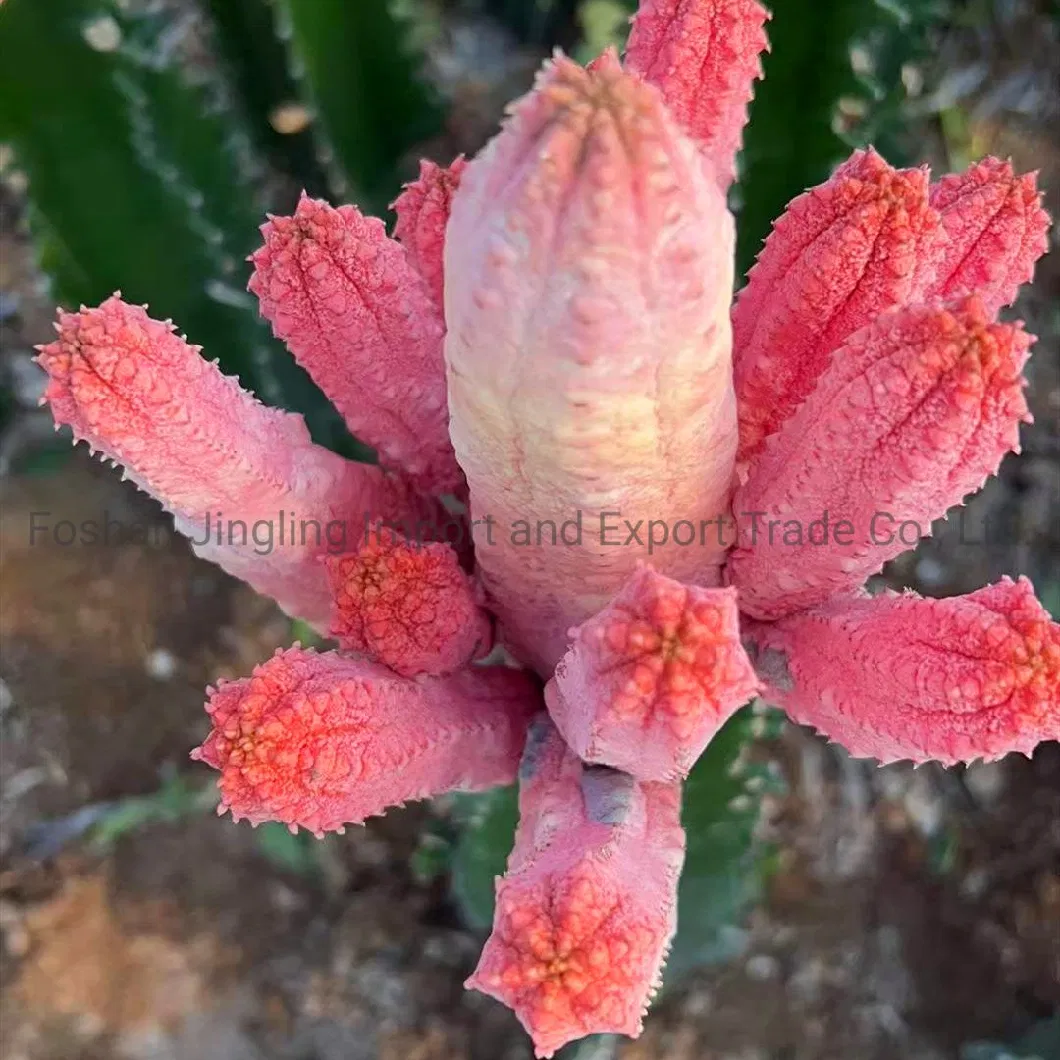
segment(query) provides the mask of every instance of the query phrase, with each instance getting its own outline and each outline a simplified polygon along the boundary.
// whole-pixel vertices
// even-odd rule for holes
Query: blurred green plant
[[[918,77],[915,63],[928,49],[931,32],[947,9],[947,0],[824,0],[809,6],[805,0],[773,0],[767,4],[773,16],[768,28],[771,50],[764,58],[765,79],[758,82],[745,135],[737,190],[738,226],[737,265],[741,275],[750,267],[773,222],[793,196],[824,180],[853,147],[874,143],[894,165],[910,161],[904,136],[906,103]]]
[[[274,9],[270,0],[201,0],[201,6],[208,17],[213,48],[227,77],[234,103],[241,113],[257,148],[280,170],[289,174],[299,186],[316,197],[329,194],[326,176],[318,158],[312,126],[313,117],[303,101],[297,84],[288,66],[287,49],[277,33]]]
[[[321,841],[305,830],[293,834],[285,825],[275,822],[267,822],[258,826],[255,837],[260,853],[275,866],[284,871],[305,877],[313,877],[321,872]]]
[[[583,0],[479,0],[481,9],[509,29],[516,38],[523,43],[547,50],[556,47],[572,48],[577,38],[577,21],[579,10],[583,5]]]
[[[453,893],[468,925],[483,931],[488,930],[492,924],[495,894],[495,879],[503,874],[514,842],[514,834],[518,819],[518,799],[516,787],[512,786],[477,795],[459,794],[455,796],[455,818],[459,827],[459,838],[453,852],[451,867]]]
[[[303,648],[319,649],[327,647],[327,642],[313,627],[303,620],[294,618],[291,622],[291,635],[292,643],[299,643]]]
[[[123,838],[155,825],[176,823],[194,817],[213,813],[218,803],[218,792],[215,783],[167,769],[158,790],[143,795],[129,796],[109,802],[90,804],[65,817],[39,823],[30,833],[26,851],[31,858],[42,860],[53,856],[69,843],[85,835],[90,849],[100,853],[107,853]],[[322,843],[305,830],[293,835],[285,825],[271,822],[260,825],[253,834],[260,854],[280,870],[307,877],[318,876],[322,870]]]
[[[578,12],[578,20],[582,36],[582,43],[576,55],[579,61],[588,62],[609,47],[623,49],[629,28],[628,21],[636,6],[629,0],[583,0]]]
[[[960,1060],[1060,1060],[1060,1014],[1037,1024],[1015,1044],[985,1043],[975,1043],[964,1046],[961,1051]]]
[[[678,930],[667,963],[668,984],[672,985],[697,968],[725,962],[740,953],[746,940],[741,924],[749,911],[762,897],[764,886],[775,865],[775,851],[759,837],[764,799],[782,794],[786,788],[776,767],[771,761],[757,761],[754,753],[755,741],[775,738],[781,728],[781,716],[757,702],[732,718],[703,753],[684,786],[682,821],[688,835],[685,867],[679,887]]]
[[[210,335],[231,369],[266,389],[257,378],[267,340],[239,285],[240,262],[257,214],[236,130],[176,68],[156,20],[128,15],[114,4],[92,0],[9,0],[0,10],[0,38],[6,59],[0,67],[0,137],[11,143],[29,183],[31,222],[42,262],[59,298],[70,303],[97,301],[121,285],[132,299],[151,299],[157,313],[178,317],[194,334]]]
[[[28,182],[28,211],[39,259],[57,300],[66,305],[95,304],[119,288],[128,300],[148,303],[154,316],[175,319],[206,352],[267,402],[303,413],[316,440],[358,459],[371,459],[371,452],[350,439],[337,414],[272,335],[245,288],[249,270],[244,258],[255,247],[267,204],[262,194],[268,162],[317,194],[329,191],[318,156],[330,158],[334,193],[354,194],[372,212],[382,212],[399,187],[412,146],[440,128],[440,113],[417,78],[416,61],[407,48],[408,32],[383,0],[352,4],[334,0],[201,0],[216,54],[200,55],[172,8],[107,0],[7,0],[0,9],[0,140],[9,145]],[[273,30],[276,23],[290,30],[290,50]],[[302,98],[296,73],[312,96]]]
[[[1060,620],[1060,581],[1048,581],[1041,585],[1039,589],[1039,596],[1043,604],[1053,617]]]
[[[154,316],[176,319],[206,351],[266,401],[304,412],[322,442],[337,442],[337,421],[310,380],[274,340],[245,289],[247,269],[244,259],[255,244],[263,206],[254,182],[254,162],[245,130],[205,78],[195,81],[181,55],[173,24],[164,13],[132,13],[111,0],[8,0],[0,10],[0,41],[6,57],[0,68],[0,138],[10,144],[28,181],[29,220],[41,265],[62,305],[95,304],[119,288],[127,299],[148,303]]]
[[[571,1044],[560,1050],[556,1055],[556,1060],[613,1060],[617,1057],[620,1044],[624,1040],[617,1035],[594,1035]]]
[[[157,791],[141,796],[132,796],[121,799],[110,805],[94,824],[89,833],[89,844],[98,851],[108,851],[123,837],[142,828],[159,823],[171,823],[212,810],[217,805],[218,795],[215,784],[191,783],[186,775],[172,772],[163,782]]]
[[[356,201],[368,213],[383,214],[401,184],[399,174],[410,178],[416,174],[408,156],[414,146],[441,131],[441,108],[417,76],[418,61],[411,49],[411,31],[383,0],[351,3],[347,0],[274,0],[282,35],[288,42],[293,73],[300,79],[315,116],[316,131],[340,197]]]
[[[89,848],[99,853],[107,853],[121,839],[141,829],[158,824],[169,824],[214,811],[218,802],[218,791],[213,783],[198,783],[167,765],[163,772],[161,785],[153,792],[108,801],[88,803],[63,816],[39,820],[30,827],[22,838],[20,854],[30,861],[44,861],[53,858],[70,843],[86,838]]]

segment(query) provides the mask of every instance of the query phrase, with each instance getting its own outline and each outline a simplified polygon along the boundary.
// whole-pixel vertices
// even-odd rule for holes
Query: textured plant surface
[[[391,16],[388,3],[349,4],[341,0],[206,0],[186,5],[130,4],[117,0],[6,0],[0,7],[0,141],[13,149],[14,164],[28,179],[29,220],[43,273],[61,304],[96,303],[119,286],[132,301],[149,303],[156,314],[178,320],[245,386],[266,401],[303,413],[315,440],[346,455],[370,458],[370,449],[346,433],[338,413],[274,338],[245,291],[247,254],[254,248],[265,201],[281,187],[268,165],[319,195],[338,187],[382,210],[406,167],[411,146],[436,132],[441,118],[416,74],[408,24]],[[205,41],[218,61],[202,61]]]
[[[516,844],[496,894],[493,932],[470,984],[510,1004],[545,1057],[587,1033],[638,1033],[681,915],[706,920],[717,895],[686,896],[679,869],[741,840],[689,811],[680,822],[682,783],[727,791],[736,776],[698,769],[735,730],[729,717],[757,692],[858,756],[952,763],[1000,756],[1060,736],[1060,631],[1021,579],[948,601],[865,593],[864,582],[996,470],[1027,416],[1021,372],[1033,338],[998,317],[1045,248],[1047,223],[1033,180],[992,159],[933,184],[926,170],[897,170],[872,150],[861,151],[783,212],[732,309],[734,233],[725,198],[764,39],[765,11],[752,0],[644,0],[623,63],[608,51],[585,67],[556,57],[478,158],[425,168],[397,200],[396,239],[357,209],[304,198],[294,215],[266,224],[251,283],[264,316],[356,432],[379,448],[380,467],[353,464],[312,444],[299,418],[262,407],[165,325],[118,299],[60,317],[58,339],[40,350],[53,414],[164,501],[201,551],[340,642],[331,653],[290,649],[209,695],[212,730],[196,755],[220,771],[223,804],[237,816],[325,833],[418,797],[510,784],[522,759]],[[263,523],[273,527],[267,550],[247,530]]]

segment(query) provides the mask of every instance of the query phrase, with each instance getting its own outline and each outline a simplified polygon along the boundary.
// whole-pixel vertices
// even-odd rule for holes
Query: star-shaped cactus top
[[[727,716],[757,692],[859,756],[952,763],[1022,751],[1060,735],[1060,631],[1022,579],[946,600],[864,592],[863,583],[995,471],[1028,417],[1022,372],[1033,337],[998,317],[1045,249],[1048,223],[1033,179],[992,158],[933,183],[926,168],[897,170],[871,149],[857,152],[824,183],[797,197],[777,221],[733,306],[733,222],[725,200],[766,33],[758,0],[642,0],[624,61],[610,51],[585,67],[557,56],[481,155],[444,168],[428,162],[396,201],[395,238],[356,209],[303,198],[293,216],[268,221],[250,283],[265,317],[359,436],[377,448],[380,466],[354,464],[313,445],[300,418],[260,406],[172,329],[118,298],[59,317],[57,340],[41,349],[52,413],[167,505],[199,551],[339,641],[334,652],[287,651],[208,694],[211,731],[195,755],[219,770],[222,807],[253,822],[277,820],[321,834],[415,798],[512,782],[522,756],[521,820],[507,875],[499,882],[495,929],[470,984],[512,1005],[544,1057],[587,1032],[638,1033],[674,928],[675,889],[685,844],[679,821],[680,782]],[[299,530],[267,554],[212,526],[277,518],[286,511]],[[474,548],[449,547],[454,523]]]

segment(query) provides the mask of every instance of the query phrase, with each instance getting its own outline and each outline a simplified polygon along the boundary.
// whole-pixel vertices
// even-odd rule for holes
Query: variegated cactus
[[[60,317],[59,338],[41,351],[53,414],[165,503],[207,556],[339,639],[340,649],[318,655],[295,647],[209,694],[212,731],[196,755],[220,770],[223,806],[252,821],[276,820],[321,833],[450,788],[477,790],[513,780],[522,756],[521,821],[508,873],[499,883],[494,933],[469,984],[511,1005],[544,1056],[590,1032],[638,1033],[675,927],[675,891],[685,848],[679,818],[681,780],[727,718],[757,692],[858,755],[951,763],[1024,751],[1060,735],[1060,631],[1022,580],[946,601],[864,592],[864,580],[911,542],[874,525],[878,514],[928,530],[1017,447],[1028,334],[996,319],[1045,248],[1047,223],[1033,180],[992,159],[932,185],[926,170],[898,171],[870,149],[789,205],[731,311],[733,224],[725,199],[764,39],[765,12],[755,0],[644,0],[623,63],[611,52],[585,67],[557,57],[479,158],[424,170],[397,200],[397,240],[353,207],[310,201],[266,226],[251,286],[272,326],[358,434],[378,446],[382,467],[355,466],[312,445],[298,418],[261,407],[164,325],[117,299]],[[228,520],[290,519],[328,530],[261,556],[252,546],[208,534],[217,510]],[[584,520],[573,539],[517,541],[513,525]],[[824,543],[807,539],[809,524],[827,514],[836,530]],[[470,529],[473,548],[449,549],[445,524]],[[617,519],[618,541],[583,532]],[[677,523],[694,528],[695,543],[680,542]],[[496,634],[508,653],[484,659]],[[363,537],[376,519],[395,529]]]

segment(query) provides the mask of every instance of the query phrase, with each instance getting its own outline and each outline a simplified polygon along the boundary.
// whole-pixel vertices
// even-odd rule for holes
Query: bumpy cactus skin
[[[446,168],[428,161],[421,162],[420,178],[407,184],[393,205],[397,218],[393,234],[405,248],[410,261],[427,284],[440,313],[444,311],[444,256],[445,236],[454,196],[467,163],[462,155]]]
[[[796,198],[777,222],[737,300],[733,314],[735,383],[740,404],[740,460],[749,462],[811,392],[837,348],[857,330],[872,322],[881,312],[917,299],[934,279],[941,251],[938,213],[928,204],[929,178],[926,169],[896,170],[871,149],[857,153],[824,184]]]
[[[442,348],[444,326],[426,284],[409,261],[403,248],[388,237],[380,220],[365,217],[352,205],[334,209],[324,202],[303,196],[293,217],[276,217],[263,226],[264,244],[253,256],[254,273],[249,284],[273,329],[343,415],[353,433],[378,449],[386,464],[401,470],[427,494],[457,491],[463,482],[449,443]]]
[[[693,144],[670,118],[660,94],[605,55],[588,71],[563,58],[546,68],[534,92],[516,106],[504,130],[466,170],[454,200],[446,247],[446,311],[451,435],[469,484],[473,519],[493,518],[499,528],[492,540],[482,522],[476,539],[479,568],[506,637],[519,656],[547,676],[566,649],[567,630],[604,606],[647,554],[645,546],[600,546],[598,528],[607,511],[633,521],[657,518],[716,520],[727,512],[735,446],[735,404],[731,381],[728,303],[732,280],[732,223],[721,193]],[[652,556],[653,565],[674,578],[716,583],[723,551],[709,534],[704,547],[661,546]],[[582,544],[536,540],[540,521],[559,527],[582,514]],[[532,538],[522,545],[509,530],[528,519]],[[527,157],[548,159],[543,165],[526,166]]]
[[[194,755],[220,770],[221,809],[255,823],[273,820],[320,834],[383,813],[387,808],[456,789],[474,791],[510,783],[515,779],[527,724],[537,703],[533,683],[522,673],[504,668],[466,670],[450,677],[408,680],[376,664],[291,648],[258,667],[250,678],[219,684],[206,703],[214,729]]]
[[[456,553],[443,543],[410,544],[385,530],[354,553],[325,557],[335,602],[335,615],[330,632],[345,650],[364,654],[403,675],[450,673],[488,652],[492,644],[491,621],[480,603],[480,592],[460,566]]]
[[[546,688],[546,700],[554,720],[571,748],[586,762],[617,768],[645,781],[684,779],[710,740],[734,712],[755,694],[759,682],[740,642],[737,594],[733,589],[707,589],[683,586],[644,566],[606,608],[572,633],[573,643]]]
[[[746,613],[771,619],[819,604],[836,592],[857,588],[887,560],[907,550],[940,517],[994,473],[1004,455],[1018,445],[1019,424],[1029,418],[1021,374],[1031,339],[1019,326],[992,322],[981,301],[974,296],[948,307],[932,305],[899,309],[883,315],[839,350],[809,398],[768,443],[735,497],[734,514],[740,523],[741,540],[729,558],[728,571]],[[824,542],[808,529],[828,515],[832,528]]]
[[[692,768],[686,823],[706,820],[704,786],[720,790],[733,815],[742,783],[703,786],[704,751],[736,709],[757,693],[861,757],[954,763],[1024,751],[1060,735],[1060,630],[1021,579],[948,600],[864,592],[864,581],[998,468],[1027,417],[1023,371],[1033,337],[998,317],[1045,248],[1047,223],[1033,179],[992,158],[932,184],[927,169],[897,170],[872,150],[857,152],[825,183],[795,199],[777,222],[733,310],[733,223],[724,198],[759,62],[766,13],[754,0],[643,0],[625,65],[610,51],[584,67],[557,56],[481,155],[443,169],[428,163],[397,199],[395,238],[356,209],[303,198],[294,215],[269,220],[251,284],[263,313],[357,433],[377,448],[382,467],[357,466],[313,445],[300,418],[262,407],[166,325],[118,299],[60,316],[58,340],[40,349],[53,414],[160,499],[194,539],[212,511],[250,522],[286,512],[348,531],[314,545],[284,542],[267,554],[211,537],[199,550],[338,639],[337,649],[319,654],[294,647],[208,694],[210,731],[195,757],[218,770],[222,808],[254,823],[275,820],[322,835],[414,799],[519,782],[519,824],[506,874],[497,883],[493,931],[469,985],[512,1007],[544,1058],[586,1033],[638,1034],[672,940],[686,839],[681,822],[682,784]],[[739,836],[753,833],[752,815],[741,810]]]
[[[521,773],[519,828],[506,875],[498,881],[494,929],[469,985],[510,1005],[533,1038],[537,1056],[547,1058],[568,1042],[591,1033],[614,1032],[637,1036],[652,992],[660,985],[662,964],[676,926],[676,890],[684,855],[685,838],[679,822],[680,788],[673,784],[642,784],[622,773],[585,766],[565,745],[546,718],[533,728]]]
[[[764,28],[767,15],[757,0],[710,0],[691,4],[680,0],[645,0],[634,17],[626,54],[627,67],[660,87],[670,109],[710,161],[723,190],[731,183],[755,79],[761,77],[760,53],[768,46]]]
[[[120,464],[137,485],[161,500],[204,557],[277,599],[285,609],[324,630],[331,612],[331,592],[318,558],[334,545],[353,544],[363,538],[365,518],[437,526],[445,516],[440,506],[418,499],[406,482],[367,465],[352,463],[312,443],[301,417],[263,406],[177,334],[172,325],[151,319],[142,307],[128,305],[115,295],[97,308],[60,314],[56,341],[40,349],[39,362],[51,377],[45,394],[57,423],[70,425],[76,437]],[[251,535],[255,525],[269,529],[270,548],[264,549]]]
[[[964,173],[945,176],[931,187],[930,204],[940,212],[945,235],[944,254],[936,267],[937,277],[927,293],[947,298],[977,293],[991,313],[1014,301],[1020,285],[1032,279],[1035,261],[1046,251],[1048,219],[1041,205],[1034,174],[1016,175],[1010,163],[989,158],[970,166]]]
[[[776,622],[753,625],[749,634],[767,682],[767,697],[784,706],[791,716],[844,745],[852,754],[887,762],[904,759],[952,764],[1019,751],[1028,754],[1043,740],[1060,740],[1060,629],[1038,602],[1027,579],[1004,580],[966,596],[943,600],[919,598],[915,594],[837,597],[824,606]]]

